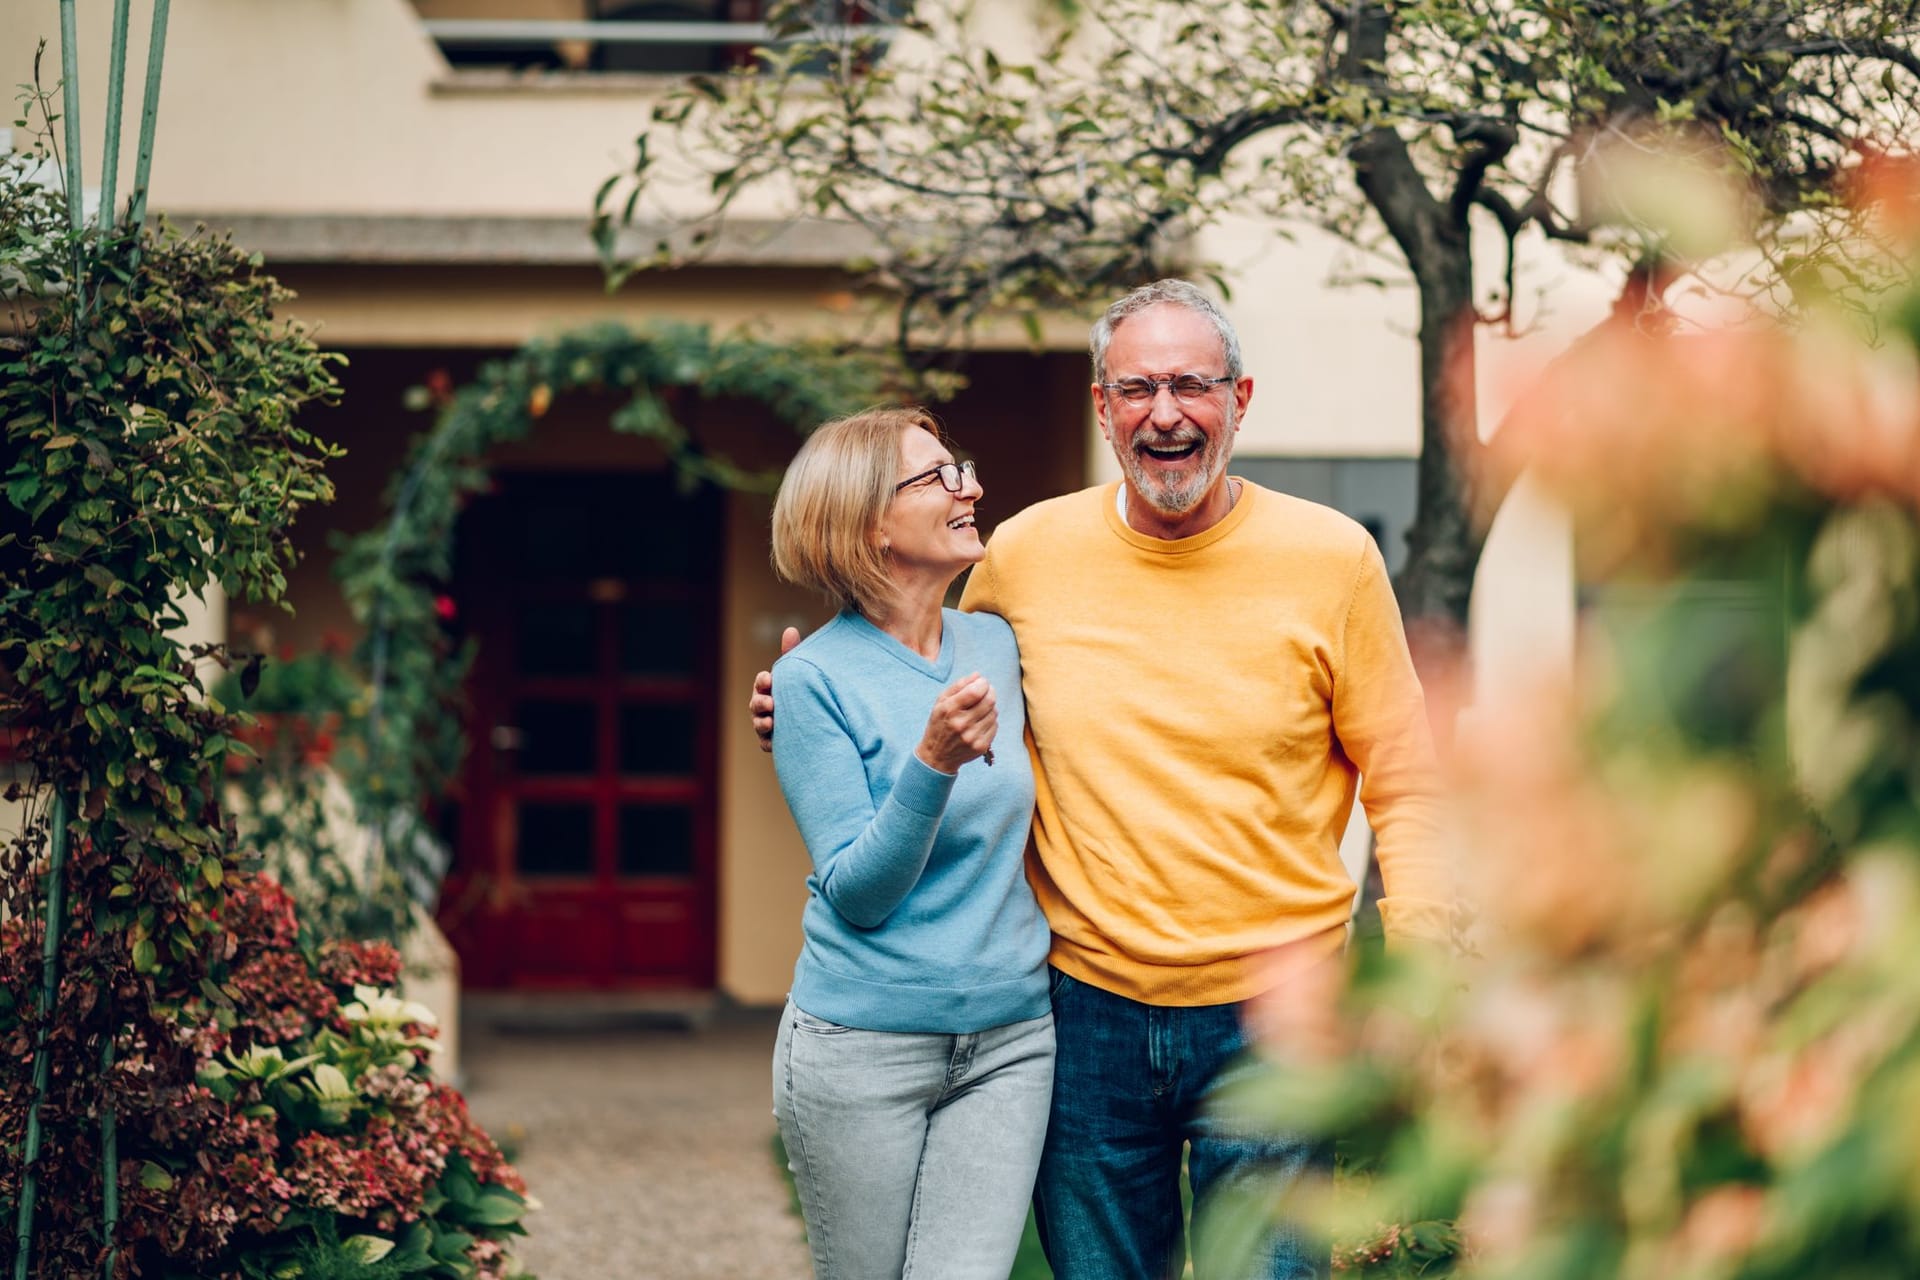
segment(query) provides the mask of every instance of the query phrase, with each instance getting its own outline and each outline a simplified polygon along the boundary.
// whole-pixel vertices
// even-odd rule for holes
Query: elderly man
[[[968,582],[961,607],[1001,614],[1019,641],[1038,795],[1029,877],[1053,933],[1051,991],[1059,1046],[1053,1107],[1035,1199],[1044,1247],[1060,1280],[1128,1280],[1180,1275],[1185,1251],[1179,1184],[1183,1148],[1196,1198],[1195,1271],[1204,1280],[1223,1276],[1205,1208],[1224,1192],[1241,1189],[1266,1204],[1296,1177],[1331,1164],[1324,1144],[1227,1128],[1207,1105],[1247,1047],[1244,1003],[1337,956],[1345,946],[1354,886],[1337,853],[1357,788],[1373,828],[1388,894],[1380,905],[1389,939],[1445,938],[1450,895],[1436,836],[1436,782],[1422,699],[1381,555],[1364,529],[1341,514],[1227,475],[1233,439],[1254,392],[1232,326],[1211,297],[1183,280],[1144,285],[1112,305],[1092,329],[1093,407],[1125,479],[1041,503],[1003,522]],[[1257,1275],[1279,1279],[1327,1274],[1327,1244],[1285,1228],[1274,1232]],[[769,733],[771,701],[759,691],[754,710]]]

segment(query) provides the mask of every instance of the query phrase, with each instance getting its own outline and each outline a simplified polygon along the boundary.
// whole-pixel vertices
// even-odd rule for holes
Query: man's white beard
[[[1226,470],[1230,461],[1236,414],[1235,407],[1230,405],[1223,419],[1223,430],[1212,436],[1203,436],[1201,466],[1187,480],[1172,479],[1150,472],[1134,446],[1150,428],[1143,427],[1130,438],[1124,448],[1116,451],[1129,486],[1149,506],[1162,515],[1181,516],[1195,509]]]

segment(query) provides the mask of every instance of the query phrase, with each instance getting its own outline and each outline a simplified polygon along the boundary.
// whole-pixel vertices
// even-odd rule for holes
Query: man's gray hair
[[[1152,306],[1166,304],[1183,307],[1204,317],[1215,327],[1222,344],[1226,376],[1237,380],[1243,375],[1242,356],[1239,341],[1231,323],[1215,299],[1188,280],[1167,278],[1136,288],[1109,306],[1091,330],[1090,351],[1094,382],[1107,381],[1106,354],[1115,330],[1128,318]]]

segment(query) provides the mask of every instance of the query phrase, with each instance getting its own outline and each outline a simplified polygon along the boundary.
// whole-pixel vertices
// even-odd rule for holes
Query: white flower
[[[354,988],[355,1000],[340,1007],[341,1016],[351,1023],[364,1024],[374,1029],[388,1030],[411,1024],[433,1027],[437,1026],[437,1019],[433,1012],[421,1004],[403,1000],[389,991],[357,984]]]
[[[352,1101],[356,1095],[351,1085],[342,1071],[332,1064],[322,1063],[313,1068],[312,1079],[308,1086],[317,1098],[324,1102]]]

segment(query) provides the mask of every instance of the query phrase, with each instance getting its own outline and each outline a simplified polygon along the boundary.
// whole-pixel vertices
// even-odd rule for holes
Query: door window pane
[[[632,528],[623,529],[619,545],[632,548],[641,553],[627,567],[630,576],[668,582],[686,582],[697,578],[695,548],[683,526],[667,529],[650,541],[633,535]]]
[[[598,666],[594,606],[588,601],[541,601],[521,604],[516,619],[516,646],[519,670],[528,676],[571,676],[592,674]]]
[[[694,674],[696,651],[696,629],[693,607],[687,602],[655,602],[635,601],[625,605],[621,611],[620,660],[624,674],[684,676]]]
[[[619,726],[620,735],[619,758],[621,772],[628,774],[689,774],[695,772],[695,718],[693,708],[685,705],[627,705],[620,709]]]
[[[527,877],[588,876],[593,875],[593,811],[590,805],[545,803],[523,803],[519,806],[518,841],[514,860],[520,874]]]
[[[592,703],[558,702],[529,702],[520,704],[517,717],[519,731],[518,771],[523,775],[589,775],[595,772],[597,755],[596,710]]]
[[[618,871],[621,876],[691,875],[695,866],[691,815],[685,807],[623,805],[620,812]]]
[[[715,497],[709,492],[682,493],[670,471],[600,475],[509,473],[496,477],[497,491],[476,498],[459,520],[456,555],[460,582],[488,588],[503,582],[582,582],[597,578],[683,582],[704,581],[711,576],[714,557]]]
[[[556,567],[569,576],[571,571],[591,565],[598,556],[598,543],[594,509],[592,505],[564,491],[542,484],[540,492],[530,495],[521,516],[519,565],[526,580],[539,580],[542,566],[550,573]]]

